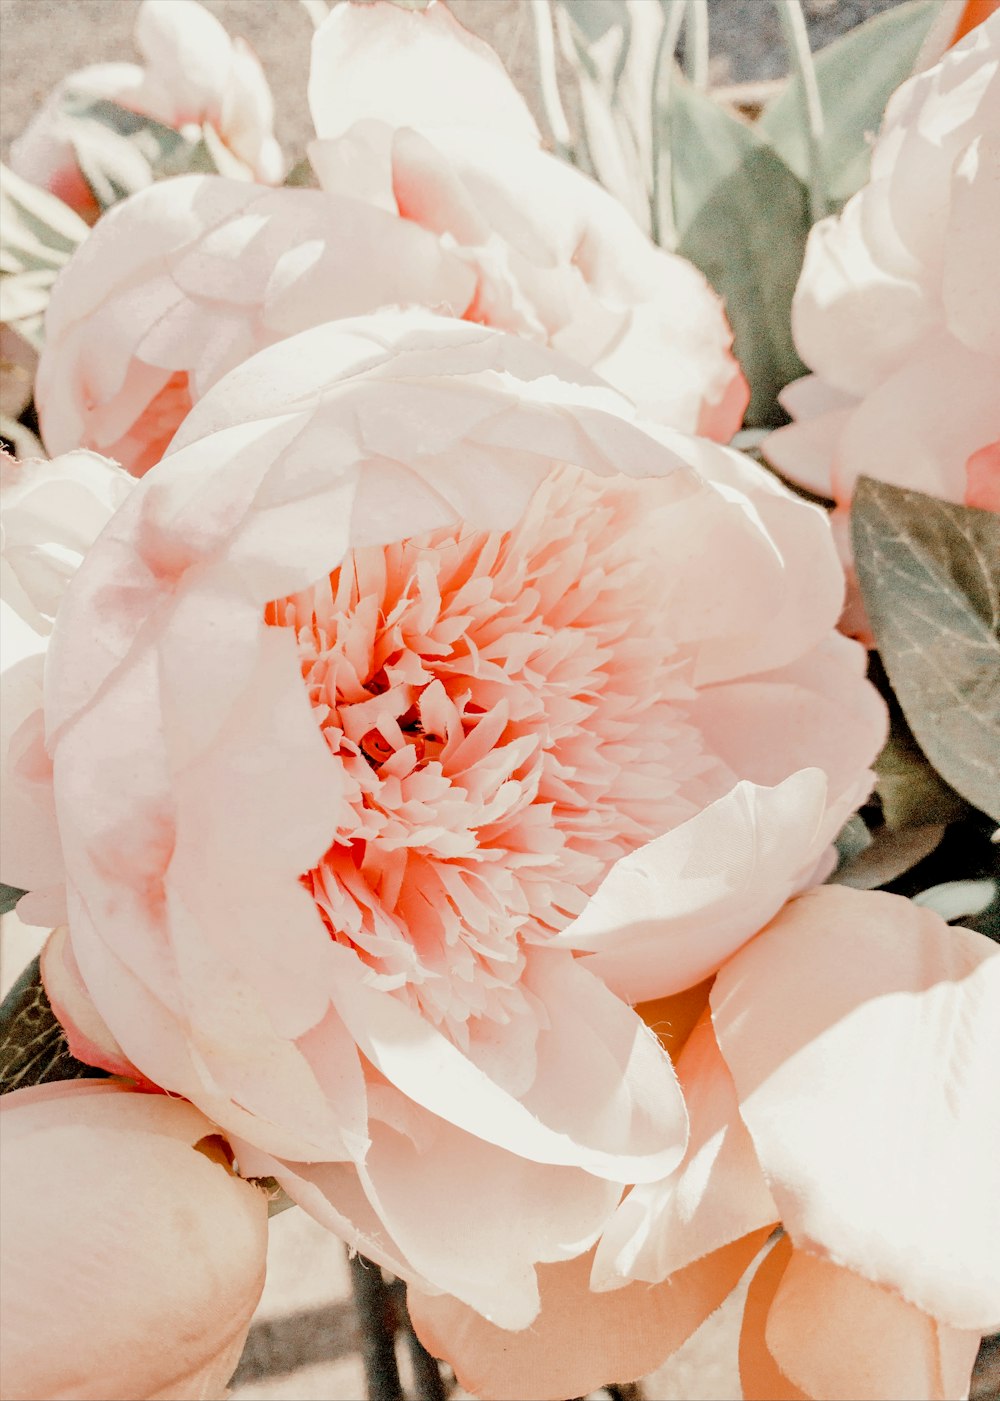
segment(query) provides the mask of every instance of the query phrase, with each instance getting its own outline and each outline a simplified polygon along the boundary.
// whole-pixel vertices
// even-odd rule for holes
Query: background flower
[[[107,101],[183,132],[208,126],[218,138],[218,153],[229,175],[276,185],[284,176],[284,159],[273,134],[273,100],[259,60],[242,38],[232,39],[217,19],[196,0],[142,0],[136,15],[135,40],[145,66],[123,63],[96,64],[69,75],[60,83],[27,128],[11,145],[10,164],[19,175],[49,189],[81,214],[96,220],[99,210],[73,147],[74,124],[68,118],[74,103]]]
[[[266,1194],[232,1175],[215,1137],[215,1127],[188,1103],[135,1092],[118,1082],[59,1082],[4,1094],[0,1100],[3,1181],[2,1210],[3,1269],[0,1273],[0,1388],[5,1397],[36,1398],[70,1397],[133,1401],[137,1398],[222,1398],[237,1363],[264,1280],[267,1221]]]
[[[594,377],[542,347],[455,320],[387,314],[318,328],[270,348],[220,382],[193,410],[168,456],[131,493],[85,561],[63,601],[46,671],[46,725],[68,887],[71,946],[83,983],[121,1051],[152,1081],[193,1100],[237,1139],[241,1167],[278,1176],[291,1193],[368,1255],[507,1324],[522,1327],[537,1309],[533,1263],[572,1258],[594,1241],[626,1182],[660,1178],[684,1151],[684,1113],[668,1064],[632,1014],[561,937],[615,863],[665,832],[683,833],[672,853],[689,911],[713,910],[711,939],[692,920],[650,965],[645,995],[704,976],[768,916],[745,853],[759,847],[773,904],[810,879],[844,816],[864,798],[885,723],[881,703],[863,678],[861,650],[832,634],[843,584],[825,519],[736,453],[634,422],[631,407]]]
[[[739,426],[748,395],[721,304],[692,265],[653,246],[615,199],[593,182],[541,149],[533,121],[495,54],[437,5],[420,12],[386,5],[338,7],[316,37],[310,90],[321,141],[312,148],[327,190],[267,190],[207,175],[162,182],[110,211],[59,280],[50,304],[36,394],[44,440],[51,453],[85,445],[109,454],[138,476],[158,461],[186,412],[219,377],[269,343],[327,320],[395,306],[416,306],[505,329],[565,351],[600,373],[666,425],[727,441]],[[426,110],[428,71],[436,72],[433,125]],[[379,133],[378,150],[368,150],[373,130]]]
[[[751,1401],[785,1397],[942,1398],[965,1397],[981,1334],[1000,1323],[1000,1239],[993,1207],[1000,1122],[990,1077],[1000,1046],[1000,954],[989,940],[895,896],[826,887],[794,900],[720,971],[711,990],[710,1007],[680,1052],[678,1068],[691,1116],[691,1139],[683,1166],[662,1183],[639,1186],[625,1198],[597,1250],[590,1281],[582,1260],[542,1271],[542,1311],[530,1334],[503,1334],[450,1299],[410,1295],[411,1313],[426,1345],[455,1364],[464,1385],[481,1395],[507,1398],[564,1396],[568,1380],[578,1392],[645,1373],[676,1349],[725,1297],[780,1221],[787,1232],[758,1261],[745,1306],[740,1362],[743,1393]]]
[[[797,422],[768,436],[764,451],[779,470],[837,503],[841,536],[846,552],[846,509],[858,476],[864,474],[972,506],[1000,511],[1000,270],[991,242],[1000,217],[1000,16],[993,16],[969,34],[933,67],[906,82],[891,99],[872,157],[870,180],[838,216],[823,220],[813,228],[792,309],[796,347],[814,374],[787,387],[781,400]]]

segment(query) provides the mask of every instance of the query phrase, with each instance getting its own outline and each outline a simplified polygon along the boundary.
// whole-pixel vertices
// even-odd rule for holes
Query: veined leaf
[[[867,180],[870,162],[871,142],[878,133],[888,98],[910,74],[922,44],[941,9],[943,0],[908,0],[860,25],[814,54],[814,66],[822,103],[824,132],[820,145],[827,199],[832,210],[840,207]],[[802,117],[801,80],[793,75],[780,93],[767,105],[756,127],[794,173],[805,182],[809,178],[809,159],[807,137]]]
[[[52,1010],[41,981],[39,960],[35,957],[12,987],[0,1007],[0,1093],[53,1081],[94,1078],[106,1078],[106,1072],[78,1061],[70,1053],[63,1030]]]
[[[1000,822],[1000,514],[957,505],[864,477],[855,491],[852,509],[852,538],[858,579],[879,652],[904,715],[924,753],[948,784],[974,805]]]

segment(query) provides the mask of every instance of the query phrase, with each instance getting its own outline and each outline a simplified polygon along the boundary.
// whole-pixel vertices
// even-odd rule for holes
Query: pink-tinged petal
[[[965,504],[982,509],[1000,512],[1000,439],[973,453],[966,465],[967,484],[964,498]]]
[[[837,1261],[957,1329],[989,1331],[1000,1323],[1000,1222],[995,1209],[1000,1142],[1000,1112],[992,1076],[1000,1057],[1000,952],[981,934],[944,924],[936,914],[895,896],[827,886],[791,902],[754,941],[731,959],[717,977],[710,999],[718,1041],[737,1088],[740,1109],[787,1230],[796,1246]]]
[[[901,364],[909,352],[934,325],[934,312],[907,271],[901,270],[865,237],[863,192],[848,202],[840,216],[824,219],[810,231],[803,267],[792,306],[792,325],[796,346],[805,363],[829,385],[848,394],[862,395]]]
[[[762,1233],[734,1243],[681,1272],[671,1281],[651,1288],[637,1283],[610,1292],[594,1293],[589,1287],[592,1252],[565,1263],[541,1266],[538,1271],[542,1310],[530,1329],[514,1333],[498,1328],[454,1298],[409,1291],[409,1310],[416,1329],[427,1350],[451,1363],[463,1388],[488,1401],[555,1401],[570,1394],[582,1396],[606,1383],[635,1380],[656,1368],[686,1341],[732,1290],[767,1235]]]
[[[139,107],[160,120],[177,126],[219,116],[222,95],[232,60],[233,44],[223,25],[196,0],[143,0],[136,17],[135,40],[146,61],[147,71],[144,87],[133,99]]]
[[[732,1242],[778,1223],[778,1212],[761,1171],[750,1137],[740,1118],[735,1088],[715,1041],[710,1019],[706,1015],[687,1041],[678,1064],[678,1073],[691,1121],[689,1147],[682,1165],[665,1181],[635,1187],[622,1202],[598,1245],[593,1280],[598,1287],[614,1287],[623,1280],[661,1281]]]
[[[385,2],[366,7],[346,6],[334,8],[313,37],[308,99],[318,138],[340,137],[359,121],[375,120],[394,126],[408,126],[418,130],[464,125],[507,134],[533,146],[540,140],[533,118],[493,50],[458,23],[444,4],[435,3],[422,10],[406,10]]]
[[[264,1193],[232,1176],[226,1166],[195,1147],[214,1133],[213,1125],[184,1102],[132,1092],[114,1083],[51,1085],[5,1095],[0,1103],[3,1151],[2,1378],[3,1395],[37,1401],[53,1398],[123,1401],[159,1397],[221,1397],[241,1349],[264,1281],[267,1205]]]
[[[849,417],[849,411],[857,402],[854,397],[833,389],[816,375],[810,375],[790,383],[780,394],[779,401],[795,421],[769,434],[762,444],[762,450],[768,461],[784,476],[820,496],[831,498],[833,493],[833,468],[838,440]]]
[[[589,953],[588,967],[628,1001],[642,1001],[671,994],[698,983],[717,968],[770,918],[815,864],[831,834],[824,834],[828,787],[824,773],[812,767],[793,774],[773,787],[760,787],[744,781],[688,821],[617,862],[577,920],[556,938],[558,943]]]
[[[737,452],[695,439],[679,452],[706,479],[718,487],[730,508],[742,517],[744,540],[740,554],[763,556],[765,543],[771,560],[747,571],[771,576],[766,587],[748,590],[740,612],[734,609],[730,624],[705,640],[697,653],[696,678],[702,685],[752,673],[770,671],[796,659],[827,638],[843,604],[843,573],[824,510],[804,504],[769,474],[759,474],[749,460]],[[674,435],[662,435],[668,443]]]
[[[836,499],[847,499],[862,474],[954,501],[962,501],[965,489],[965,464],[972,453],[1000,436],[1000,396],[996,395],[998,360],[972,352],[943,332],[927,352],[912,356],[905,365],[872,390],[851,415],[840,439],[834,476]]]
[[[459,1130],[385,1086],[369,1090],[372,1104],[372,1144],[358,1172],[367,1195],[408,1262],[408,1273],[433,1281],[435,1287],[456,1297],[501,1328],[519,1329],[531,1325],[540,1307],[534,1265],[572,1258],[592,1244],[616,1206],[621,1187],[576,1169],[534,1163]]]
[[[62,926],[52,932],[41,954],[41,975],[49,1002],[65,1032],[70,1051],[80,1061],[103,1068],[113,1074],[139,1080],[143,1078],[124,1054],[95,1007],[80,973],[69,938],[68,927]]]
[[[1000,356],[1000,328],[996,314],[1000,295],[1000,284],[989,230],[1000,225],[1000,123],[991,131],[985,131],[970,144],[956,168],[952,183],[952,198],[945,250],[942,294],[947,325],[952,334],[965,345],[997,360]]]
[[[655,1180],[671,1170],[682,1157],[687,1132],[686,1115],[670,1062],[640,1020],[571,957],[559,951],[532,950],[534,976],[526,981],[546,1010],[549,1025],[540,1024],[538,1039],[539,1070],[533,1088],[517,1099],[492,1080],[449,1039],[403,1002],[376,989],[357,960],[334,946],[340,972],[333,994],[334,1002],[363,1053],[388,1081],[425,1108],[472,1134],[536,1162],[583,1168],[596,1176],[619,1182]]]
[[[770,1249],[757,1268],[750,1283],[745,1302],[739,1344],[739,1367],[741,1387],[745,1401],[809,1401],[807,1394],[799,1389],[781,1370],[767,1346],[766,1331],[771,1306],[792,1255],[792,1245],[787,1236],[782,1236]]]
[[[705,689],[691,707],[690,714],[711,749],[739,779],[762,785],[776,785],[789,768],[819,768],[825,773],[828,785],[827,841],[831,841],[847,817],[862,805],[875,780],[870,768],[886,739],[888,718],[885,704],[874,688],[858,685],[867,657],[859,643],[832,633],[813,651],[799,657],[790,665],[747,680]]]
[[[766,1346],[782,1372],[808,1396],[820,1399],[850,1397],[860,1401],[895,1401],[902,1396],[917,1401],[962,1401],[968,1395],[970,1378],[980,1340],[980,1333],[948,1329],[890,1290],[879,1286],[833,1262],[793,1249],[771,1304],[765,1327]]]

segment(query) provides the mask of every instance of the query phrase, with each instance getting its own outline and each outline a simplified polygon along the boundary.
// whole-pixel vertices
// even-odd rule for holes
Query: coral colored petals
[[[739,1343],[739,1369],[742,1391],[745,1401],[809,1401],[808,1394],[797,1387],[782,1371],[767,1345],[766,1330],[771,1307],[793,1254],[793,1245],[787,1236],[782,1236],[769,1250],[755,1271],[750,1283],[745,1303]]]
[[[160,1096],[139,1094],[113,1083],[72,1084],[9,1093],[0,1101],[3,1153],[2,1389],[5,1397],[113,1399],[222,1395],[245,1338],[264,1280],[267,1207],[265,1195],[195,1148],[214,1127],[187,1104]]]
[[[737,1089],[741,1113],[787,1230],[798,1247],[832,1258],[956,1329],[988,1331],[1000,1322],[999,1242],[995,1204],[1000,1125],[990,1071],[1000,1056],[1000,956],[990,941],[895,896],[828,887],[793,900],[769,926],[720,971],[710,998],[719,1045]],[[869,1147],[863,1155],[855,1151],[859,1136]]]
[[[594,1175],[618,1181],[654,1180],[672,1169],[682,1156],[687,1131],[685,1110],[667,1059],[637,1018],[566,954],[538,950],[534,956],[538,995],[554,1024],[540,1034],[542,1071],[531,1091],[516,1099],[487,1077],[446,1038],[395,998],[380,995],[343,956],[336,995],[340,1011],[364,1055],[388,1080],[417,1103],[488,1142],[509,1147],[537,1162],[583,1167]]]
[[[968,1394],[969,1380],[980,1341],[978,1331],[961,1333],[943,1326],[890,1290],[881,1287],[831,1261],[793,1250],[771,1303],[764,1330],[766,1347],[783,1373],[810,1398],[852,1397],[860,1401],[894,1401],[901,1396],[920,1401],[959,1401]]]
[[[408,1307],[419,1337],[430,1351],[453,1365],[461,1385],[476,1395],[500,1401],[554,1401],[569,1394],[584,1395],[608,1382],[632,1380],[654,1370],[665,1358],[675,1352],[728,1295],[763,1242],[762,1234],[738,1242],[694,1265],[670,1282],[652,1288],[638,1283],[600,1294],[587,1287],[592,1252],[565,1263],[541,1266],[538,1271],[542,1310],[530,1329],[515,1333],[503,1330],[448,1295],[432,1296],[411,1290]]]
[[[692,1123],[686,1158],[674,1174],[661,1182],[637,1186],[623,1200],[598,1245],[593,1278],[596,1287],[615,1287],[623,1280],[638,1279],[657,1284],[734,1241],[779,1223],[779,1213],[765,1181],[750,1136],[740,1118],[735,1088],[716,1043],[710,1019],[705,1015],[688,1040],[678,1062],[678,1074]]]

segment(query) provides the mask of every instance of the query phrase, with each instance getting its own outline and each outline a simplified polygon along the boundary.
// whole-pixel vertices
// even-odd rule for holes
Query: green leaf
[[[940,844],[946,829],[943,824],[928,824],[895,831],[887,825],[879,828],[867,846],[849,859],[843,860],[830,882],[858,889],[875,889],[889,884],[924,859]]]
[[[795,349],[791,333],[791,302],[803,258],[809,224],[807,192],[802,182],[750,126],[676,76],[671,86],[669,137],[675,221],[679,237],[678,251],[694,263],[723,298],[735,338],[735,352],[750,382],[752,396],[746,419],[746,427],[778,426],[787,419],[777,404],[777,394],[787,383],[807,372]]]
[[[25,180],[4,165],[0,169],[0,266],[5,274],[46,268],[59,270],[89,231],[85,222],[72,210],[55,196]]]
[[[883,112],[891,94],[912,72],[919,50],[941,8],[942,0],[910,0],[870,19],[818,52],[813,58],[825,121],[820,148],[828,204],[838,209],[867,180],[870,162],[871,142],[880,128]],[[802,118],[801,80],[795,75],[765,109],[756,128],[800,179],[808,181],[809,165],[807,137]]]
[[[876,790],[880,799],[886,825],[891,829],[900,830],[931,824],[947,824],[959,819],[968,812],[968,805],[935,771],[905,726],[894,726],[890,737],[875,763],[877,778]]]
[[[12,886],[0,883],[0,916],[13,910],[19,900],[26,892]]]
[[[0,1007],[0,1094],[52,1081],[97,1078],[107,1078],[106,1072],[79,1062],[70,1053],[63,1030],[53,1012],[41,982],[39,960],[35,957],[12,987]]]
[[[968,801],[1000,822],[1000,514],[957,505],[864,477],[855,491],[852,509],[852,538],[856,569],[873,634],[894,691],[913,734],[933,766],[952,787]]]

